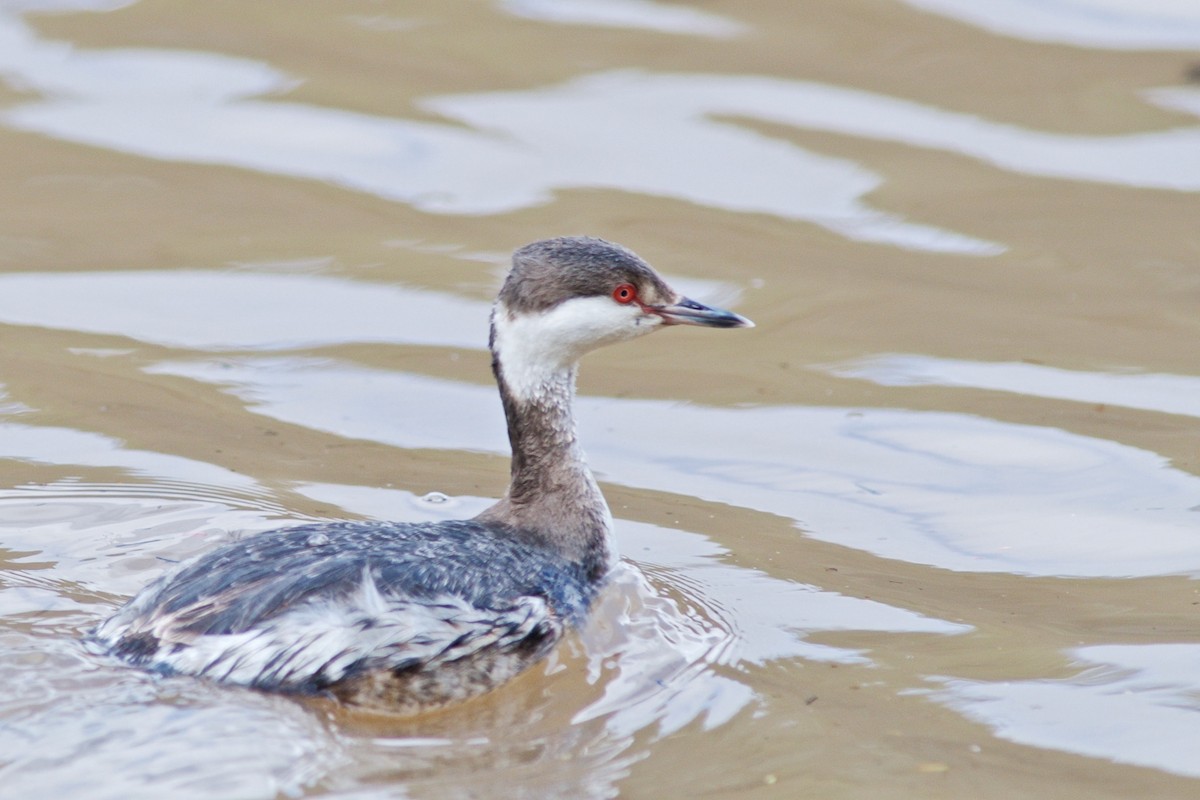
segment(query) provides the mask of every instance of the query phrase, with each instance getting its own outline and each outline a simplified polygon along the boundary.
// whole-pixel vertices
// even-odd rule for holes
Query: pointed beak
[[[744,328],[754,327],[754,323],[749,319],[728,310],[707,306],[685,297],[673,304],[662,306],[648,306],[646,310],[661,317],[666,325],[684,324],[720,328]]]

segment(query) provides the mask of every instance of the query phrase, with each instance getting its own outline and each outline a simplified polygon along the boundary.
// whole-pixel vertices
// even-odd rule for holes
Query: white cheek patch
[[[607,296],[570,299],[544,313],[511,315],[501,303],[494,308],[495,346],[499,354],[505,381],[514,396],[528,399],[539,395],[548,387],[569,379],[575,363],[587,352],[601,346],[631,339],[654,331],[663,323],[659,316],[645,314],[636,303],[621,305]]]

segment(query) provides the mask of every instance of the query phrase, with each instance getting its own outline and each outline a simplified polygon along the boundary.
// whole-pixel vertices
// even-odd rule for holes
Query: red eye
[[[626,283],[618,285],[613,291],[612,296],[615,301],[622,304],[627,304],[634,301],[637,296],[636,290],[634,286]]]

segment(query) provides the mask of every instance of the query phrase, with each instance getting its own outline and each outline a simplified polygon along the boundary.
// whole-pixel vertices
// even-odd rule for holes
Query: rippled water
[[[744,797],[1113,797],[1194,797],[1200,741],[1200,449],[1199,406],[1200,192],[1200,13],[1187,1],[778,3],[685,5],[636,0],[186,4],[171,0],[0,0],[0,543],[0,797]],[[411,721],[130,670],[88,647],[86,631],[167,567],[230,539],[298,521],[337,518],[441,519],[473,515],[504,489],[508,443],[485,352],[488,307],[510,249],[534,238],[584,231],[634,246],[689,295],[737,308],[759,324],[744,333],[678,330],[591,356],[581,373],[580,434],[616,517],[623,562],[587,624],[540,666],[481,701]]]

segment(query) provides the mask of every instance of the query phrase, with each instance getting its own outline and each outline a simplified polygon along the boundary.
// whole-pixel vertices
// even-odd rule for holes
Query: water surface
[[[637,0],[348,3],[25,0],[0,4],[0,555],[0,794],[24,797],[741,797],[1193,797],[1197,791],[1200,462],[1196,302],[1200,301],[1200,100],[1195,9],[1185,2],[971,3],[934,0],[683,5]],[[88,648],[85,632],[168,566],[231,539],[293,522],[335,518],[437,519],[475,514],[505,487],[507,444],[485,352],[488,305],[513,247],[569,232],[598,234],[634,247],[688,294],[734,307],[759,323],[751,332],[676,330],[590,356],[580,377],[580,433],[616,518],[623,561],[590,620],[543,664],[480,702],[409,721],[129,670]]]

